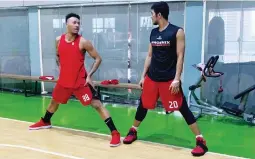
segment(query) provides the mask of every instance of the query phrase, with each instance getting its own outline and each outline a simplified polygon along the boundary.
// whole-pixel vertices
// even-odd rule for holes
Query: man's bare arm
[[[102,61],[101,57],[100,56],[97,51],[89,40],[85,40],[84,38],[80,39],[82,40],[83,47],[94,60],[95,60],[91,67],[91,69],[88,75],[89,76],[91,77],[97,70],[100,65]]]
[[[148,53],[148,54],[145,60],[143,73],[142,74],[142,78],[144,78],[145,77],[151,62],[152,52],[152,48],[151,44],[149,44]]]
[[[56,63],[59,68],[59,58],[58,47],[60,39],[60,37],[59,35],[56,39],[56,45],[55,43],[56,47]]]
[[[175,80],[180,81],[181,79],[181,74],[183,70],[184,57],[185,47],[185,34],[183,30],[181,29],[179,29],[176,36],[177,42],[177,62],[176,71]]]

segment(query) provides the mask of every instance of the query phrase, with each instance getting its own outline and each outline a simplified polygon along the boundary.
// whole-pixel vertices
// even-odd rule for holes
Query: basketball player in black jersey
[[[182,90],[181,83],[181,75],[183,68],[184,55],[185,47],[185,35],[183,29],[168,22],[169,8],[168,4],[165,2],[157,2],[152,5],[151,9],[152,17],[152,21],[154,25],[159,25],[159,27],[155,28],[151,31],[149,48],[147,57],[146,58],[144,66],[144,70],[142,74],[140,84],[143,89],[140,99],[140,103],[137,109],[134,122],[127,135],[124,140],[123,139],[124,144],[130,144],[137,139],[137,131],[138,127],[145,117],[147,113],[148,109],[154,109],[157,101],[160,96],[162,103],[164,107],[167,112],[172,111],[180,111],[184,118],[186,122],[196,137],[196,146],[191,153],[195,156],[201,156],[205,154],[208,150],[206,143],[198,127],[194,116],[188,107],[187,103]]]

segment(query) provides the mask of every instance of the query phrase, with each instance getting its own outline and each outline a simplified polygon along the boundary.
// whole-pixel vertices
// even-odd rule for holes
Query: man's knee
[[[52,98],[50,104],[50,106],[55,107],[59,106],[60,103],[56,101],[56,100]]]
[[[196,121],[196,120],[193,114],[189,108],[187,104],[187,102],[184,96],[183,99],[184,97],[183,101],[182,106],[179,111],[180,111],[185,120],[188,125],[191,125],[195,123]]]
[[[97,99],[92,99],[91,104],[92,107],[96,109],[98,109],[102,107],[103,105],[101,101]]]
[[[59,106],[59,103],[55,100],[53,99],[52,98],[48,108],[47,109],[49,112],[54,113],[56,110],[57,112],[57,110]]]
[[[137,121],[143,121],[146,116],[148,109],[144,108],[143,105],[142,101],[140,98],[140,102],[138,107],[137,110],[135,118]]]

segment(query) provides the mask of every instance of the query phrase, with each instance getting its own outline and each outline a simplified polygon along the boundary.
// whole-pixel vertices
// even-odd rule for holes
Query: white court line
[[[29,147],[20,145],[16,145],[4,144],[0,144],[0,147],[4,147],[19,148],[29,150],[35,151],[47,154],[49,154],[62,157],[73,159],[84,159],[86,158],[81,158],[69,155],[61,154],[62,153],[53,152],[49,151],[36,148]]]
[[[147,141],[141,140],[137,140],[144,143],[146,143],[160,146],[164,146],[180,149],[187,150],[191,151],[193,149],[177,146],[164,144],[158,143]],[[110,135],[98,133],[88,131],[80,130],[69,128],[61,127],[57,126],[53,126],[53,127],[65,130],[69,130],[79,132],[88,133],[97,135],[101,136],[105,136],[109,137]],[[225,157],[230,157],[234,159],[250,159],[248,158],[241,157],[235,156],[234,156],[223,154],[212,152],[207,152],[207,154],[212,154]],[[0,119],[14,121],[24,123],[34,124],[31,122],[25,121],[13,119],[8,118],[0,117]],[[122,141],[124,138],[125,137],[121,137]],[[32,131],[31,129],[30,131]]]

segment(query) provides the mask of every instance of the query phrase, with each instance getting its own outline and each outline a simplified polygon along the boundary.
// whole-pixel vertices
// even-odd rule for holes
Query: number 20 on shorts
[[[178,106],[178,102],[176,101],[169,101],[169,108],[172,109],[176,109],[180,106]]]

